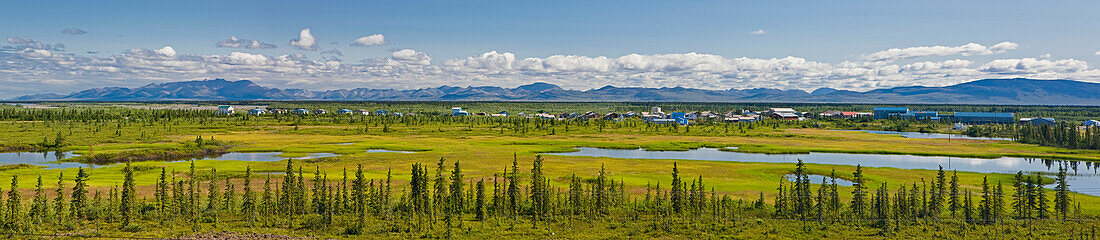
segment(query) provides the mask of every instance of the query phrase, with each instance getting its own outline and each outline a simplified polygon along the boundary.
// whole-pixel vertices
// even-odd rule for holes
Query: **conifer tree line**
[[[591,174],[570,173],[559,186],[543,171],[543,158],[537,155],[529,165],[520,166],[518,157],[491,177],[473,178],[465,176],[460,162],[441,158],[432,165],[417,163],[410,165],[411,176],[407,185],[395,188],[392,170],[387,170],[384,178],[370,179],[362,166],[330,173],[315,166],[311,171],[289,159],[284,172],[255,175],[250,166],[238,180],[213,168],[200,171],[192,163],[185,173],[161,167],[150,196],[139,196],[135,190],[134,169],[126,162],[121,186],[116,185],[106,190],[89,191],[89,173],[81,167],[71,183],[59,175],[53,196],[49,196],[44,176],[37,177],[32,197],[24,198],[18,188],[19,177],[13,176],[4,202],[0,202],[0,227],[8,233],[36,233],[57,227],[105,224],[123,229],[136,229],[142,225],[191,226],[196,230],[228,223],[292,229],[338,228],[359,235],[370,224],[384,224],[389,231],[409,232],[453,229],[481,221],[542,223],[568,221],[575,219],[719,219],[771,218],[807,221],[862,222],[883,227],[911,222],[948,220],[971,224],[991,224],[1019,220],[1072,220],[1080,218],[1079,207],[1070,194],[1065,166],[1060,166],[1051,190],[1044,188],[1043,176],[1018,172],[1011,183],[991,182],[984,177],[978,189],[962,189],[957,173],[941,169],[928,181],[891,185],[884,182],[869,186],[860,165],[852,174],[851,199],[841,200],[838,181],[840,177],[835,170],[816,184],[804,163],[800,159],[792,172],[793,180],[781,179],[770,205],[762,192],[754,201],[719,193],[700,176],[686,176],[674,162],[670,182],[646,184],[644,195],[630,195],[624,180],[615,178],[604,167]]]
[[[1000,125],[984,125],[968,127],[963,133],[970,136],[987,136],[1006,137],[1014,139],[1018,142],[1063,148],[1076,149],[1100,149],[1100,127],[1088,127],[1080,128],[1076,125],[1061,123],[1052,125],[1028,125],[1022,124]]]

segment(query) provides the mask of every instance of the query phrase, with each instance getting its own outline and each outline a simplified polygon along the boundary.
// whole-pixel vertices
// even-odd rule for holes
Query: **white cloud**
[[[314,51],[318,50],[318,47],[316,39],[311,33],[309,28],[305,28],[300,31],[299,38],[290,41],[290,45],[302,50]]]
[[[51,44],[44,43],[24,36],[25,37],[7,37],[6,40],[9,44],[13,44],[14,46],[7,47],[10,49],[28,49],[26,48],[35,49],[47,50],[60,51],[64,51],[65,45],[61,43]]]
[[[271,49],[278,47],[274,44],[267,43],[256,40],[240,39],[234,36],[231,36],[231,37],[218,42],[214,45],[221,48],[235,48],[258,49]]]
[[[752,35],[760,35],[768,33],[766,31],[762,29],[759,29],[750,33]]]
[[[351,46],[363,46],[361,47],[371,46],[384,45],[389,43],[382,34],[372,34],[372,35],[361,37],[355,40],[351,44]]]
[[[918,85],[939,86],[986,78],[1020,77],[1077,79],[1081,80],[1100,79],[1100,71],[1088,67],[1086,62],[1073,59],[1041,59],[1037,58],[1003,59],[979,62],[968,59],[898,63],[886,61],[848,61],[837,63],[819,62],[795,56],[772,58],[731,57],[702,53],[650,54],[630,54],[615,56],[554,55],[538,57],[522,57],[510,52],[490,51],[470,56],[433,63],[431,55],[414,49],[400,49],[383,58],[367,59],[346,64],[337,59],[335,48],[324,51],[319,59],[312,59],[303,54],[273,55],[238,52],[226,54],[197,55],[180,52],[169,46],[158,49],[134,48],[117,54],[79,55],[43,49],[3,47],[0,52],[0,84],[9,85],[22,82],[23,89],[37,89],[50,92],[79,90],[90,87],[127,85],[142,85],[146,83],[208,78],[250,79],[266,86],[320,89],[366,87],[373,88],[418,88],[445,85],[473,85],[514,86],[540,81],[575,89],[597,88],[607,85],[626,87],[664,87],[677,86],[708,89],[750,88],[815,89],[822,87],[856,90]],[[26,94],[31,92],[0,88],[0,96]],[[58,83],[66,83],[68,87],[55,87]]]
[[[881,61],[888,62],[919,57],[957,55],[969,56],[974,55],[988,55],[1002,53],[1008,50],[1016,49],[1019,45],[1011,42],[1002,42],[989,47],[975,43],[970,43],[956,47],[938,46],[927,46],[903,48],[894,48],[886,50],[863,55],[861,59],[868,61]]]
[[[162,48],[157,50],[154,50],[154,52],[168,57],[174,57],[176,54],[175,50],[170,46],[166,46]]]
[[[87,33],[87,32],[83,30],[78,28],[74,28],[70,27],[71,28],[66,28],[62,30],[61,29],[61,33],[71,35],[82,35]]]
[[[1029,73],[1049,73],[1053,72],[1064,73],[1071,73],[1084,71],[1088,68],[1088,64],[1083,61],[1072,59],[1053,60],[1047,59],[1024,58],[1020,59],[1004,59],[994,60],[978,68],[983,72],[1024,74]]]
[[[400,63],[404,64],[425,65],[430,65],[431,57],[424,53],[416,51],[412,49],[401,49],[403,50],[394,51],[391,55],[391,60]]]

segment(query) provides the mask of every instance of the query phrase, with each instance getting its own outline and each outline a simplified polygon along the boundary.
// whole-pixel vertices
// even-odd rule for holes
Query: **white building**
[[[234,108],[231,106],[225,105],[221,105],[223,106],[218,106],[218,108],[215,112],[216,114],[223,115],[230,115],[234,114]]]

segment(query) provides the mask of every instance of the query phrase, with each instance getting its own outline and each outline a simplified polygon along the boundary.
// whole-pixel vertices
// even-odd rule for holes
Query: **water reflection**
[[[1068,168],[1068,181],[1072,190],[1081,193],[1100,196],[1100,174],[1096,173],[1100,163],[1095,162],[1007,157],[990,159],[952,157],[901,155],[833,153],[788,154],[761,154],[724,151],[714,148],[703,148],[686,151],[646,151],[642,149],[603,149],[581,147],[576,152],[560,153],[550,153],[549,155],[623,158],[632,159],[673,159],[750,162],[793,163],[800,159],[807,163],[839,165],[860,165],[868,167],[885,167],[905,169],[919,169],[934,170],[941,166],[948,171],[955,170],[963,172],[994,173],[1015,173],[1019,171],[1032,174],[1036,173],[1052,175],[1057,173],[1059,163]],[[1083,162],[1085,172],[1079,169]]]
[[[74,162],[63,162],[61,160],[71,157],[80,156],[71,152],[58,152],[6,152],[0,153],[0,165],[30,164],[34,165],[43,166],[47,169],[60,169],[78,167],[85,167],[89,168],[94,167],[97,165]]]

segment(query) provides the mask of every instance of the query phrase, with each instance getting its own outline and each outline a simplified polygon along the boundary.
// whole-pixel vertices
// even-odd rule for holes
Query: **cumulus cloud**
[[[299,38],[291,40],[290,45],[302,50],[313,51],[318,50],[317,40],[311,33],[309,28],[305,28],[300,31]]]
[[[71,35],[82,35],[87,33],[87,32],[83,30],[78,28],[74,28],[70,27],[71,28],[66,28],[62,30],[61,29],[61,33]]]
[[[760,35],[768,33],[766,31],[762,29],[759,29],[750,33],[752,35]]]
[[[1088,64],[1083,61],[1072,59],[1053,60],[1049,59],[1024,58],[1020,59],[1002,59],[994,60],[980,67],[980,70],[986,72],[1007,74],[1048,73],[1054,72],[1061,73],[1071,73],[1083,71],[1088,68]]]
[[[401,49],[391,53],[391,61],[403,64],[424,65],[430,65],[431,57],[423,52],[419,52],[415,50],[411,49]]]
[[[38,49],[43,50],[64,51],[65,45],[61,43],[51,44],[44,43],[24,36],[25,37],[7,37],[6,41],[10,44],[13,44],[13,46],[4,46],[10,49]]]
[[[821,62],[794,56],[771,58],[732,57],[706,53],[628,54],[620,56],[559,55],[524,57],[511,52],[493,51],[433,63],[430,54],[413,49],[394,50],[389,56],[345,63],[338,59],[339,51],[324,50],[320,59],[312,59],[304,54],[272,55],[238,52],[226,54],[199,55],[180,52],[170,46],[152,49],[134,48],[115,54],[79,55],[36,48],[18,48],[6,45],[0,55],[0,84],[35,82],[39,83],[23,89],[42,89],[60,91],[56,83],[73,84],[72,91],[94,86],[140,85],[153,81],[177,81],[182,79],[225,78],[254,80],[266,86],[318,89],[363,87],[378,88],[418,88],[445,85],[473,85],[514,86],[540,81],[575,89],[597,88],[608,85],[627,87],[661,87],[678,86],[708,89],[752,88],[813,89],[828,87],[840,89],[859,90],[913,85],[940,86],[985,78],[1015,77],[1089,79],[1100,79],[1100,71],[1091,68],[1083,61],[1072,59],[1048,59],[1042,58],[1001,59],[979,62],[966,59],[898,63],[887,61],[846,61],[838,63]],[[0,96],[29,93],[0,88]],[[45,82],[55,83],[46,88]]]
[[[351,46],[359,46],[363,47],[370,46],[384,45],[389,43],[382,34],[372,34],[372,35],[361,37],[355,40],[351,44]]]
[[[888,62],[906,59],[931,56],[937,56],[960,55],[966,56],[977,55],[988,55],[1000,53],[1018,48],[1018,44],[1011,42],[1002,42],[989,47],[975,43],[970,43],[963,45],[954,47],[942,46],[926,46],[903,48],[894,48],[886,50],[863,55],[861,59],[868,61],[881,61]]]
[[[220,48],[235,48],[258,49],[271,49],[278,47],[274,44],[267,43],[256,40],[240,39],[232,35],[230,38],[217,42],[215,45]]]

